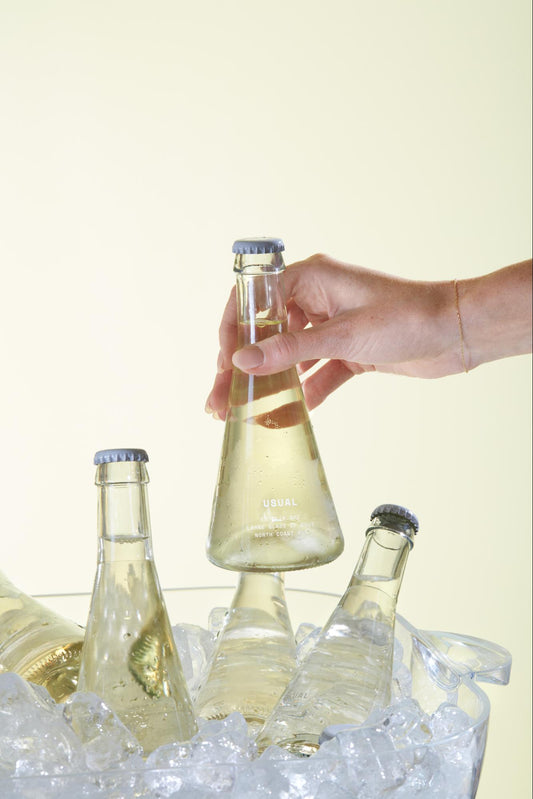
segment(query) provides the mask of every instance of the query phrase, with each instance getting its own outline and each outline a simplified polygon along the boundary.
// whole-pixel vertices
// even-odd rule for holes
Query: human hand
[[[433,378],[464,371],[455,304],[455,289],[453,281],[433,282],[408,280],[336,261],[324,255],[316,255],[288,267],[284,274],[285,293],[287,297],[288,331],[237,351],[237,319],[235,289],[231,293],[220,324],[220,350],[217,375],[205,409],[224,420],[233,365],[245,372],[255,375],[272,374],[296,365],[300,374],[305,375],[320,359],[327,361],[302,382],[304,394],[309,410],[315,407],[351,377],[371,370],[419,377]]]

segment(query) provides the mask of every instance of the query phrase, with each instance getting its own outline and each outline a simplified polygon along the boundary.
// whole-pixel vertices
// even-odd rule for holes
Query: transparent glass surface
[[[85,631],[67,617],[27,595],[10,582],[4,574],[0,571],[0,672],[15,670],[29,681],[45,686],[55,700],[61,703],[75,688],[80,662],[80,655]]]
[[[296,645],[285,596],[283,575],[247,572],[242,574],[224,625],[218,636],[212,663],[196,697],[195,704],[197,714],[206,719],[224,718],[236,710],[242,714],[255,733],[260,729],[285,688],[296,666]]]
[[[218,566],[237,571],[283,572],[320,565],[332,561],[343,551],[343,538],[310,421],[298,375],[294,367],[276,374],[263,376],[248,375],[235,368],[232,377],[219,472],[213,505],[207,552],[209,559]],[[258,343],[287,329],[287,316],[281,284],[282,264],[266,263],[272,256],[245,256],[254,261],[243,266],[237,277],[238,347]]]
[[[438,784],[425,796],[475,797],[485,749],[490,706],[488,698],[475,681],[478,671],[486,678],[493,669],[496,681],[506,683],[509,674],[510,656],[506,650],[488,642],[452,633],[426,632],[418,630],[397,614],[395,634],[402,652],[401,665],[412,687],[412,695],[426,713],[432,713],[443,703],[471,718],[461,732],[448,734],[444,725],[442,735],[429,742],[406,746],[399,751],[380,751],[376,778],[385,773],[397,774],[398,767],[431,769],[432,763],[452,764],[458,747],[470,757],[454,794],[437,792]],[[250,777],[251,763],[220,763],[213,758],[199,769],[184,764],[177,768],[139,768],[128,771],[111,771],[41,777],[0,778],[0,795],[3,799],[36,798],[42,799],[81,796],[135,798],[139,797],[184,796],[245,796]],[[325,795],[355,775],[361,764],[360,753],[347,751],[343,757],[321,762],[315,758],[292,758],[274,753],[269,759],[277,766],[276,785],[300,785],[317,778],[326,781]],[[164,592],[172,624],[185,622],[206,627],[213,608],[230,606],[235,593],[235,585],[170,589]],[[337,594],[290,589],[286,590],[288,610],[295,629],[305,621],[322,627],[339,601]],[[90,594],[38,597],[46,606],[68,618],[81,622],[87,617]],[[395,784],[374,795],[385,799],[417,795],[397,779]],[[464,663],[456,664],[446,652],[452,655],[454,646],[464,647],[468,640],[470,668],[465,674]],[[439,771],[434,780],[443,778]]]

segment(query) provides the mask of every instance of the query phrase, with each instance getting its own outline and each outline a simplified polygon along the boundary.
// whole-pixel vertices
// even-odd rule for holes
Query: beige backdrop
[[[204,550],[223,428],[202,411],[214,373],[219,315],[233,281],[231,243],[237,236],[263,234],[285,238],[288,262],[321,250],[345,260],[413,278],[450,279],[476,275],[531,256],[531,10],[529,0],[383,0],[373,3],[360,0],[283,0],[115,1],[0,0],[0,262],[2,266],[2,569],[24,589],[34,593],[90,591],[95,567],[95,517],[92,456],[96,448],[142,446],[150,453],[152,523],[159,574],[164,586],[232,583],[232,576],[207,563]],[[521,357],[486,365],[471,373],[433,382],[377,375],[355,378],[311,416],[346,538],[346,553],[329,567],[288,577],[288,586],[342,591],[351,573],[370,510],[382,501],[404,503],[420,515],[421,531],[405,577],[399,609],[415,626],[469,633],[505,645],[515,657],[511,685],[486,688],[492,703],[491,726],[479,798],[528,797],[530,764],[531,358]]]

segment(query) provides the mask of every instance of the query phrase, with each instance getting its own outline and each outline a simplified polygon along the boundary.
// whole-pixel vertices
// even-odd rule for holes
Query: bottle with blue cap
[[[141,449],[100,450],[95,456],[98,497],[98,561],[82,655],[78,685],[78,691],[95,693],[104,700],[138,739],[146,754],[166,743],[189,740],[197,729],[191,701],[175,644],[153,557],[147,488],[149,480],[146,465],[149,456]]]
[[[274,375],[256,376],[233,370],[219,473],[213,504],[207,551],[208,558],[216,565],[241,572],[249,571],[282,572],[316,566],[332,561],[343,551],[343,538],[312,428],[296,368],[292,367]],[[283,289],[283,242],[277,238],[238,239],[234,244],[236,280],[238,347],[253,344],[287,330],[287,313]]]
[[[256,739],[259,751],[274,743],[296,754],[309,755],[318,749],[321,732],[331,725],[345,724],[356,725],[363,723],[374,709],[390,704],[396,604],[408,556],[418,529],[418,522],[414,514],[402,506],[387,504],[374,509],[361,554],[346,591],[322,630],[315,646],[296,671]]]

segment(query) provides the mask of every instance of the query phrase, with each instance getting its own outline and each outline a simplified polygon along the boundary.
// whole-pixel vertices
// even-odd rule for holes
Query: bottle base
[[[269,573],[295,571],[312,568],[327,564],[334,561],[344,551],[342,546],[338,550],[326,556],[322,555],[308,558],[301,562],[277,561],[272,560],[267,563],[263,560],[255,562],[252,560],[241,561],[235,558],[228,560],[216,557],[208,552],[207,557],[210,562],[216,566],[230,571],[241,572],[254,572]]]

